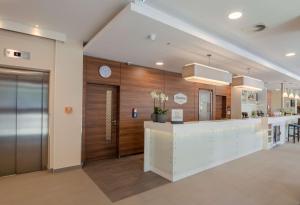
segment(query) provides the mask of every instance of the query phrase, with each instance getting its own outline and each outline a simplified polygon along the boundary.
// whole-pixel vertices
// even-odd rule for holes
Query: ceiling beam
[[[41,37],[53,40],[64,42],[66,41],[66,35],[63,33],[61,33],[49,30],[43,29],[38,28],[22,24],[17,22],[2,20],[0,20],[0,29],[2,29],[17,32],[27,34],[29,35]]]

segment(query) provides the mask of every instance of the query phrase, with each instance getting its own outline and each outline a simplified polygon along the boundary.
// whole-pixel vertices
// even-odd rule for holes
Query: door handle
[[[112,125],[116,126],[117,124],[117,120],[113,120],[111,121]]]

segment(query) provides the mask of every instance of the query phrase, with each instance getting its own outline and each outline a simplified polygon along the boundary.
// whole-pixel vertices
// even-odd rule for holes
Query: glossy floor
[[[300,144],[288,144],[270,151],[262,151],[204,172],[174,183],[170,183],[140,194],[124,199],[113,204],[120,205],[164,205],[168,204],[177,205],[235,205],[239,204],[246,205],[300,205]],[[104,205],[112,203],[84,172],[80,169],[56,174],[55,175],[44,172],[40,172],[4,178],[0,178],[0,204],[3,205],[51,205]]]

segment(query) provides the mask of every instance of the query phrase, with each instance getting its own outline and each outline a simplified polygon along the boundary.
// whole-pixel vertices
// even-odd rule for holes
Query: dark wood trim
[[[86,137],[85,128],[85,124],[86,104],[86,86],[87,82],[86,77],[87,64],[86,63],[87,58],[88,57],[84,56],[83,63],[83,90],[82,113],[82,138],[81,140],[82,144],[81,159],[81,163],[83,166],[86,160],[85,153],[85,135]]]

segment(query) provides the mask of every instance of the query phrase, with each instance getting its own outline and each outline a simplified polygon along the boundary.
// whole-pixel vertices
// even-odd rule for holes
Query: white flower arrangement
[[[152,99],[156,100],[154,99],[159,99],[159,95],[157,91],[155,91],[155,90],[150,93],[150,94],[152,98]]]
[[[153,100],[154,104],[154,113],[158,114],[159,113],[163,114],[167,113],[167,109],[166,111],[165,106],[166,100],[167,102],[169,98],[168,97],[166,94],[160,91],[153,90],[150,94]],[[160,105],[156,106],[156,102],[160,103],[158,104]]]

